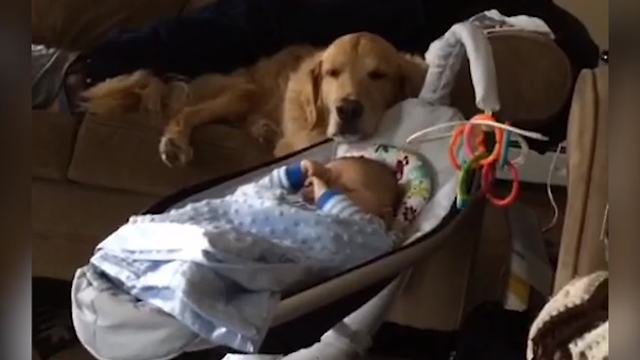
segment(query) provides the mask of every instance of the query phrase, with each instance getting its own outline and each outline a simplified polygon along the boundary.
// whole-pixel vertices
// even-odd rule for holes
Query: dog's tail
[[[140,70],[133,73],[119,76],[106,80],[84,91],[81,95],[80,105],[81,109],[91,114],[107,115],[120,114],[131,112],[137,112],[141,111],[156,114],[162,114],[163,98],[167,90],[165,84],[157,77],[150,72],[145,70]]]

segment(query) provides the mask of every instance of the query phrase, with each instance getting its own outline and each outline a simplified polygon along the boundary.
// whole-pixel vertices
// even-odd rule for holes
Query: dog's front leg
[[[255,90],[254,86],[247,85],[231,89],[219,96],[215,98],[193,106],[187,107],[176,116],[168,122],[160,142],[159,149],[160,155],[163,161],[170,167],[185,165],[193,158],[193,151],[190,142],[191,132],[197,126],[209,122],[225,120],[232,120],[245,118],[251,108],[252,100],[254,98]]]

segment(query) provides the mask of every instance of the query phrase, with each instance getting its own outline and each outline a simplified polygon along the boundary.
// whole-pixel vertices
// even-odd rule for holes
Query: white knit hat
[[[576,279],[569,283],[546,304],[531,327],[528,339],[527,360],[608,360],[608,332],[609,328],[608,315],[608,272],[602,271],[588,276]]]

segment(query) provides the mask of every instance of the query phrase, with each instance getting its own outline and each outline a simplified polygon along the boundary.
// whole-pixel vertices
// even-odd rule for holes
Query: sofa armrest
[[[187,166],[180,168],[170,168],[161,161],[158,151],[158,146],[162,130],[162,124],[143,114],[128,114],[119,116],[86,116],[80,126],[68,173],[69,179],[83,184],[135,192],[150,195],[164,195],[182,188],[202,181],[238,171],[260,164],[272,158],[272,151],[252,137],[245,130],[221,124],[204,124],[194,132],[192,140],[195,157]]]
[[[587,275],[599,270],[607,269],[604,245],[601,235],[606,205],[608,201],[608,152],[607,148],[608,128],[608,70],[606,66],[593,70],[583,70],[578,79],[572,101],[567,140],[568,166],[568,195],[555,282],[555,292],[560,289],[575,277]]]

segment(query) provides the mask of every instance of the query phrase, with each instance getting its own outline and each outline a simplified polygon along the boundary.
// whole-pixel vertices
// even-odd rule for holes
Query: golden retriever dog
[[[239,122],[256,138],[272,145],[274,156],[280,156],[313,144],[329,137],[339,141],[353,141],[367,138],[375,133],[384,113],[388,108],[404,99],[417,96],[423,84],[427,67],[422,59],[401,53],[381,37],[368,33],[355,33],[340,37],[325,49],[318,49],[306,46],[291,46],[271,57],[260,60],[252,66],[240,69],[228,75],[206,74],[188,82],[176,81],[164,81],[145,70],[107,80],[87,90],[83,95],[85,111],[96,114],[115,114],[132,111],[143,111],[155,114],[166,121],[159,147],[160,157],[169,166],[186,165],[194,155],[189,141],[191,133],[198,125],[216,121]]]

